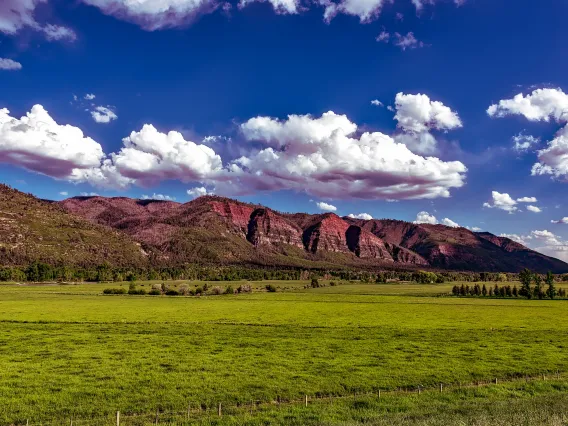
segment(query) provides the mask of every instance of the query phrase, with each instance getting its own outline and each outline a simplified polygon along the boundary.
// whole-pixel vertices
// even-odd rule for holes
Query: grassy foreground
[[[565,320],[568,302],[435,297],[448,292],[454,283],[437,286],[355,284],[304,290],[305,282],[280,282],[282,292],[200,297],[130,296],[101,296],[105,284],[38,286],[0,285],[0,424],[67,424],[72,417],[75,424],[111,424],[117,410],[122,411],[124,424],[152,424],[157,410],[161,413],[160,423],[177,424],[464,424],[566,424],[568,379],[549,380],[552,372],[564,371],[568,360],[568,325]],[[547,382],[516,381],[480,388],[457,388],[458,384],[538,375],[549,374]],[[302,403],[278,406],[271,401],[302,400],[308,394],[313,402],[306,408]],[[442,381],[449,391],[414,393],[418,386],[437,388]],[[167,418],[167,412],[186,413],[188,405],[196,408],[189,420],[179,415]],[[260,404],[251,415],[245,406],[254,400]],[[413,390],[413,394],[388,394],[398,388]],[[351,395],[376,393],[382,389],[382,398]],[[219,402],[225,406],[222,418],[216,416]],[[527,423],[514,421],[524,416],[533,420]],[[253,288],[262,289],[266,283],[253,283]]]

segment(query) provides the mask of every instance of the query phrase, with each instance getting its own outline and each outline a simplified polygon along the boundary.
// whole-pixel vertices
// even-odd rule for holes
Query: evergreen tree
[[[493,293],[497,298],[500,294],[500,290],[498,285],[496,284],[495,284],[493,292]]]
[[[512,290],[512,294],[514,297],[518,297],[518,290],[516,285],[515,284]]]
[[[464,284],[462,284],[460,288],[460,294],[461,296],[465,296],[466,294],[466,289]]]
[[[489,296],[492,297],[493,295],[493,288],[490,287],[489,290]]]
[[[488,291],[487,290],[485,283],[482,288],[482,294],[483,296],[487,296]]]
[[[505,286],[506,294],[507,297],[511,297],[512,295],[512,290],[510,285]]]
[[[541,275],[535,274],[533,279],[535,286],[533,290],[533,292],[534,296],[539,298],[540,299],[544,298],[543,297],[543,284]]]
[[[533,277],[533,273],[529,269],[525,268],[519,274],[519,279],[521,283],[521,289],[519,294],[529,299],[533,298],[532,297],[531,284]]]
[[[555,299],[554,298],[557,294],[554,282],[554,277],[551,271],[548,271],[546,276],[545,281],[548,287],[546,292],[547,296],[551,299]]]

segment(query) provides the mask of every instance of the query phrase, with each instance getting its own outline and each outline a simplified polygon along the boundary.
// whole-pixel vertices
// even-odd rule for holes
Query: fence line
[[[329,401],[332,405],[334,400],[345,400],[368,397],[375,397],[380,399],[386,395],[399,396],[404,396],[412,394],[420,395],[426,391],[442,392],[475,388],[507,383],[554,380],[566,379],[566,372],[557,371],[553,373],[546,373],[514,377],[496,378],[489,380],[481,380],[465,383],[440,383],[436,385],[426,386],[419,385],[407,387],[399,387],[391,389],[378,389],[372,392],[353,393],[341,395],[325,394],[309,395],[305,394],[301,399],[282,399],[279,395],[273,401],[253,400],[249,403],[239,403],[227,404],[220,402],[214,405],[209,404],[189,403],[187,409],[183,411],[157,410],[155,415],[148,412],[144,413],[128,413],[118,411],[114,414],[97,417],[91,417],[83,419],[72,417],[64,424],[62,420],[33,423],[29,418],[22,422],[9,423],[10,426],[52,426],[68,424],[77,426],[100,425],[103,420],[107,425],[114,424],[118,426],[127,419],[144,421],[148,420],[147,424],[152,423],[156,425],[165,422],[190,420],[194,417],[207,417],[240,414],[259,412],[269,407],[280,408],[284,406],[303,406],[308,407],[310,402]]]

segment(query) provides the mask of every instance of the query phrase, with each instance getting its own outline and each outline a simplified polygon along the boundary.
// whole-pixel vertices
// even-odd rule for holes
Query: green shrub
[[[145,295],[146,293],[147,292],[143,289],[132,289],[134,290],[129,290],[128,293],[130,295]]]
[[[318,288],[320,287],[319,280],[316,278],[312,278],[311,283],[311,287],[314,288]]]
[[[153,289],[148,292],[149,295],[160,295],[162,294],[160,290],[154,289]]]
[[[336,283],[334,281],[330,281],[330,286],[333,286],[331,287],[336,286]]]
[[[269,292],[276,292],[277,290],[275,286],[271,284],[267,285],[266,286],[266,290]]]
[[[166,291],[165,294],[169,296],[179,296],[180,294],[179,292],[173,289],[170,289]]]
[[[240,293],[250,293],[252,292],[252,288],[250,284],[242,284],[244,285],[240,285],[237,290],[239,294]]]
[[[126,289],[121,289],[123,288],[118,289],[112,288],[106,288],[108,289],[104,289],[103,292],[105,294],[125,294],[127,293]]]
[[[233,287],[229,285],[225,290],[224,294],[234,294],[234,291]]]

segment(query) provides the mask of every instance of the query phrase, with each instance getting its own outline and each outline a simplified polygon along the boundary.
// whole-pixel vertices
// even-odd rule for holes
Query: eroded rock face
[[[429,264],[425,259],[416,253],[402,247],[395,245],[396,244],[384,243],[387,249],[395,262],[418,265],[423,265],[425,266]]]
[[[258,208],[252,212],[248,225],[247,240],[257,247],[264,244],[273,244],[280,243],[289,244],[298,247],[303,247],[302,240],[302,230],[296,225],[290,222],[266,208]]]
[[[249,223],[252,213],[255,209],[253,206],[246,204],[234,202],[230,200],[219,201],[215,200],[209,202],[213,210],[235,226],[239,230],[246,236],[248,232]]]
[[[370,233],[355,225],[350,225],[346,232],[346,240],[349,250],[357,256],[361,258],[371,258],[388,260],[392,260],[392,257],[382,240]]]
[[[321,216],[321,219],[307,228],[303,234],[303,242],[305,249],[314,254],[321,250],[335,252],[349,252],[346,239],[346,232],[349,227],[349,225],[335,214],[326,214]]]

